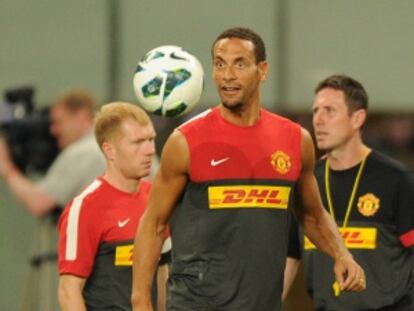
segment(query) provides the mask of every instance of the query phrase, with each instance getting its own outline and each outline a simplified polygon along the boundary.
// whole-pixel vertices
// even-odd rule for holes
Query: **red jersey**
[[[125,307],[130,308],[130,299],[132,279],[131,274],[133,242],[139,220],[147,206],[151,184],[145,181],[140,181],[139,190],[135,193],[126,193],[115,188],[102,178],[98,178],[68,204],[59,221],[58,227],[60,235],[59,240],[59,258],[58,265],[60,274],[71,274],[88,279],[83,293],[88,310],[99,309],[110,307]]]
[[[179,129],[185,136],[189,146],[191,159],[190,164],[190,179],[195,182],[218,179],[258,178],[271,179],[280,179],[294,182],[300,174],[302,168],[301,163],[301,152],[300,148],[301,142],[300,126],[292,121],[262,109],[260,111],[260,119],[252,126],[241,127],[228,122],[220,116],[219,108],[213,108],[183,124]]]

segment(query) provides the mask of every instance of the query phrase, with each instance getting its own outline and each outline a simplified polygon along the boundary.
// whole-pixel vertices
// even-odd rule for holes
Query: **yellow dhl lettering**
[[[291,187],[285,186],[251,186],[240,185],[236,186],[212,186],[208,188],[209,202],[209,208],[212,209],[239,208],[263,208],[286,209],[288,208],[289,199]]]
[[[339,230],[347,248],[352,249],[376,249],[377,232],[377,228],[346,227],[348,228],[339,228]],[[305,235],[304,248],[306,250],[315,249],[316,247]]]
[[[115,263],[114,261],[115,266],[132,266],[133,246],[134,245],[125,245],[121,246],[117,246],[116,248],[115,255]]]

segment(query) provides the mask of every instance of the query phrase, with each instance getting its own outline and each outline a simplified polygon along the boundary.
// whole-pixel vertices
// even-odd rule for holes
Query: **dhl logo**
[[[352,249],[375,249],[376,247],[377,233],[377,229],[375,228],[348,227],[346,228],[338,228],[341,234],[347,248]],[[305,235],[304,248],[306,250],[315,249],[316,247]]]
[[[263,208],[284,209],[288,208],[289,199],[291,187],[285,186],[251,186],[239,185],[237,186],[213,186],[208,188],[209,204],[209,209],[240,208]]]
[[[127,245],[119,246],[116,247],[115,256],[115,263],[114,261],[115,266],[132,266],[133,247],[132,243],[131,245]]]

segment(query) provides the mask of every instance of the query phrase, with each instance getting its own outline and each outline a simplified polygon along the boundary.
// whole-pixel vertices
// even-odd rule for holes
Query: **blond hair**
[[[131,104],[126,102],[114,102],[103,105],[98,112],[95,118],[95,135],[97,143],[101,147],[104,142],[109,140],[118,138],[121,133],[120,128],[123,121],[127,119],[131,119],[138,122],[140,125],[145,126],[151,123],[151,120],[145,111],[141,108],[136,105]]]

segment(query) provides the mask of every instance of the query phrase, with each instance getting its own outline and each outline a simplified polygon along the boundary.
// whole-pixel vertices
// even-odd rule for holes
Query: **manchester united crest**
[[[378,197],[371,193],[367,193],[359,198],[357,206],[360,213],[365,216],[368,217],[372,216],[376,214],[380,206],[380,201]]]
[[[289,172],[291,167],[291,163],[290,156],[285,153],[282,151],[275,151],[271,156],[271,164],[274,169],[279,173],[283,175]]]

